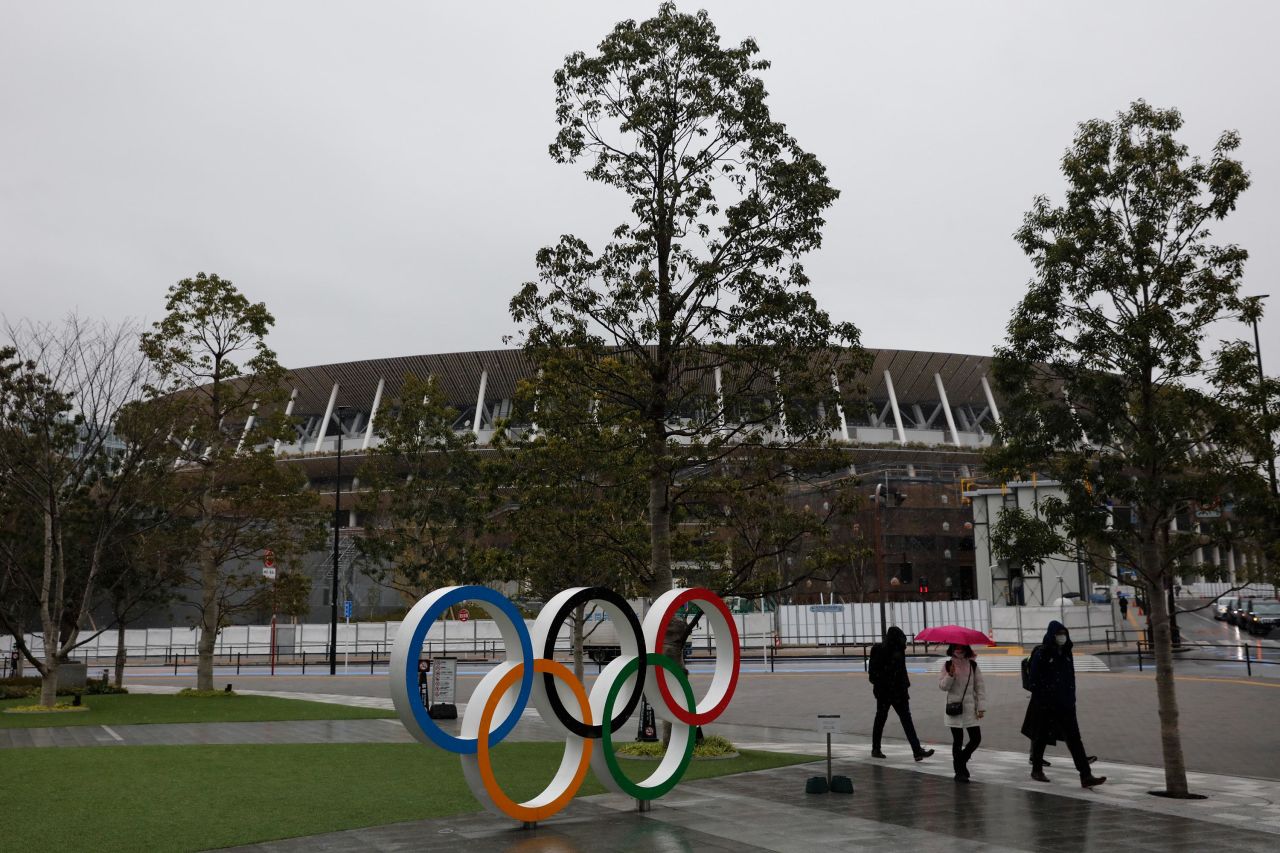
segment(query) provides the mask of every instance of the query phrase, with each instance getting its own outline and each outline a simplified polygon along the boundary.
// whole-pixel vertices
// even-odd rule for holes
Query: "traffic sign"
[[[352,616],[353,604],[351,600],[344,600],[344,618],[349,620]]]
[[[458,612],[458,618],[460,622],[465,622],[469,620],[469,611],[465,608],[460,608]]]
[[[264,552],[264,566],[270,568],[274,568],[274,555],[272,550],[266,549]]]
[[[271,565],[265,565],[262,570],[262,574],[265,579],[274,580],[276,579],[276,568]]]

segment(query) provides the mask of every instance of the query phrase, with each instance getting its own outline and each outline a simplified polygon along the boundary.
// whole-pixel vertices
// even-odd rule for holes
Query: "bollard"
[[[1242,648],[1247,669],[1247,675],[1252,676],[1251,661],[1247,644],[1242,644]]]
[[[370,675],[374,675],[374,670],[375,652],[371,650],[369,663],[370,665]]]
[[[241,653],[237,652],[236,655],[236,674],[239,675],[241,671]]]
[[[305,675],[306,673],[306,658],[307,652],[303,649],[302,656],[302,674]]]

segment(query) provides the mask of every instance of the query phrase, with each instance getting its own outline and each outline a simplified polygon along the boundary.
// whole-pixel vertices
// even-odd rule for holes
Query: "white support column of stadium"
[[[333,414],[339,387],[338,383],[335,383],[332,388],[325,412],[317,431],[318,433],[313,448],[313,452],[319,452],[323,441],[326,435],[328,424]]]
[[[295,387],[292,391],[284,413],[286,420],[292,415],[298,391]],[[278,455],[281,440],[277,439],[273,448],[273,455]]]
[[[1002,421],[986,376],[985,373],[981,378],[981,383],[986,399],[994,420],[997,425]]]
[[[258,409],[258,401],[255,400],[252,407],[251,413],[247,419],[235,451],[238,455],[246,438],[252,428],[256,418],[256,413]]]
[[[381,376],[376,387],[368,421],[366,425],[366,432],[361,446],[361,450],[368,450],[374,430],[374,423],[379,406],[385,383],[385,378]]]
[[[487,371],[482,369],[479,385],[475,413],[473,421],[473,435],[479,436],[482,419],[484,403],[487,386]]]
[[[720,431],[725,430],[725,407],[722,386],[722,367],[717,365],[714,369],[714,379],[718,413],[717,416],[717,426]]]
[[[953,444],[957,447],[961,446],[954,418],[940,373],[935,372],[935,381],[944,415],[949,428],[951,432]]]
[[[842,438],[845,441],[850,441],[850,436],[844,408],[842,402],[842,394],[836,374],[833,372],[831,375],[832,386],[837,396],[837,413],[839,418]]]
[[[892,379],[889,371],[887,368],[884,372],[884,377],[888,393],[900,444],[905,445],[906,441],[905,432],[899,407]]]

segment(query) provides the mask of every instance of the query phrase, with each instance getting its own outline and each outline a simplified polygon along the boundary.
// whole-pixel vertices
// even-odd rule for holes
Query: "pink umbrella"
[[[945,625],[927,628],[916,635],[915,640],[919,642],[946,644],[996,646],[995,642],[982,632],[962,626],[952,625]]]

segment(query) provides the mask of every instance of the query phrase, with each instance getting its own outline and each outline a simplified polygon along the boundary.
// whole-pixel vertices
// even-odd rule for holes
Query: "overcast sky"
[[[507,301],[532,274],[535,251],[569,232],[595,241],[625,215],[625,199],[546,155],[554,130],[552,73],[571,50],[591,50],[619,19],[650,17],[657,2],[176,2],[46,3],[0,0],[0,311],[10,318],[56,319],[72,307],[89,316],[156,320],[168,285],[198,271],[217,272],[269,306],[278,321],[271,341],[288,367],[415,353],[497,348],[512,330]],[[1237,129],[1254,186],[1217,234],[1250,250],[1244,292],[1277,294],[1262,334],[1269,373],[1280,372],[1280,49],[1280,2],[778,2],[682,2],[681,9],[708,8],[726,43],[754,36],[773,67],[765,76],[773,112],[825,165],[842,196],[829,214],[824,247],[806,260],[818,301],[837,319],[856,322],[870,346],[989,354],[1025,286],[1031,268],[1010,237],[1036,193],[1062,198],[1058,162],[1080,120],[1111,117],[1136,98],[1183,110],[1185,142],[1205,154],[1223,129]]]

